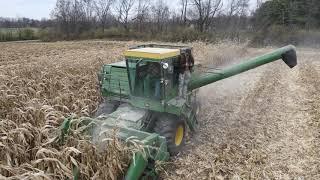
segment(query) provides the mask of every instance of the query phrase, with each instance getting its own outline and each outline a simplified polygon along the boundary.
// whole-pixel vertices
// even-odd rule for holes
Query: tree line
[[[149,40],[176,41],[192,41],[196,40],[213,41],[224,39],[228,39],[240,41],[250,39],[253,43],[262,45],[291,43],[296,44],[308,42],[316,43],[320,42],[320,34],[318,30],[320,27],[320,1],[314,0],[257,0],[256,5],[254,9],[250,8],[249,0],[176,0],[171,2],[164,0],[57,0],[55,7],[51,13],[51,19],[47,20],[36,21],[28,19],[22,19],[13,21],[9,19],[0,19],[0,27],[7,26],[13,26],[17,27],[20,25],[40,28],[39,37],[46,40],[102,38],[130,39]]]
[[[48,27],[52,27],[52,20],[47,20],[45,19],[41,20],[37,20],[26,18],[1,18],[0,16],[0,42],[5,41],[10,41],[31,40],[35,40],[40,38],[39,35],[38,30],[44,28]]]
[[[201,38],[209,38],[215,32],[225,32],[226,29],[233,33],[250,28],[249,23],[249,0],[180,0],[169,3],[164,0],[69,0],[57,0],[56,6],[51,15],[56,23],[56,32],[62,35],[67,39],[91,36],[117,36],[143,38],[154,37],[159,37],[159,39],[186,40],[193,40]]]
[[[268,1],[262,4],[260,8],[256,10],[253,16],[256,20],[255,21],[255,25],[261,28],[270,26],[275,25],[286,26],[292,28],[302,28],[308,30],[315,29],[320,27],[320,1],[316,0],[275,0],[271,1]]]
[[[320,34],[319,30],[320,26],[320,1],[316,0],[272,0],[261,3],[261,5],[252,15],[252,26],[255,27],[255,34],[254,41],[261,44],[286,44],[290,43],[298,45],[315,45],[319,44],[320,40]]]
[[[23,18],[8,18],[0,17],[0,28],[26,28],[30,27],[35,28],[41,28],[52,27],[53,25],[53,20],[49,19],[43,19],[39,20],[22,17]]]

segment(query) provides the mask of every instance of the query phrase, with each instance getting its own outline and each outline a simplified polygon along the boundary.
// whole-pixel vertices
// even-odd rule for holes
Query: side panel
[[[116,66],[112,64],[108,65],[104,65],[102,70],[101,77],[102,75],[101,82],[101,87],[102,95],[106,97],[110,97],[110,98],[115,100],[124,101],[128,99],[130,91],[129,90],[129,86],[128,77],[127,73],[126,66]]]

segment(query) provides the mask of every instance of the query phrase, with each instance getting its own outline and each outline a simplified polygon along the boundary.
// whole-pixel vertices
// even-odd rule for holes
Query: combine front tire
[[[184,145],[185,141],[185,125],[184,121],[177,119],[173,117],[165,116],[161,116],[156,122],[155,126],[154,131],[162,136],[164,136],[166,139],[167,144],[170,155],[175,155],[179,153]]]

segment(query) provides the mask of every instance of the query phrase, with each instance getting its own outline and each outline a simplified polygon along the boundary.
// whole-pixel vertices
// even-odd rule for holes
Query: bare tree
[[[156,25],[156,31],[160,32],[164,30],[165,26],[167,23],[170,17],[170,14],[168,5],[162,0],[157,0],[155,4],[152,7],[153,16],[154,22]]]
[[[66,35],[68,38],[70,34],[70,24],[71,18],[70,14],[72,6],[71,2],[68,0],[57,0],[56,5],[54,9],[51,14],[51,15],[57,22],[57,29]]]
[[[227,6],[227,10],[228,24],[232,26],[231,24],[236,24],[231,20],[239,19],[236,17],[241,16],[239,17],[245,16],[247,15],[249,4],[249,0],[229,0]]]
[[[240,2],[239,6],[240,4],[240,16],[247,16],[248,10],[249,12],[249,0],[239,0]]]
[[[263,3],[263,0],[256,0],[256,9],[260,8],[261,4]]]
[[[84,32],[90,29],[93,21],[93,15],[92,0],[68,0],[72,2],[72,7],[69,12],[69,16],[71,17],[71,29],[73,37],[74,38]]]
[[[89,24],[93,23],[95,19],[94,12],[94,1],[92,0],[80,0],[81,6],[84,17],[85,21]]]
[[[229,18],[233,16],[238,14],[240,11],[240,6],[241,0],[228,0],[227,9],[227,14]]]
[[[134,17],[134,21],[136,21],[138,31],[140,32],[144,29],[144,25],[148,18],[150,5],[150,0],[138,0],[138,5],[136,9],[136,13],[137,12],[135,19]]]
[[[96,0],[94,3],[95,8],[96,12],[96,14],[100,23],[103,33],[107,22],[110,11],[111,5],[113,4],[115,0]]]
[[[116,7],[118,14],[118,20],[123,26],[128,33],[129,29],[129,17],[135,1],[133,0],[120,0],[117,9]]]
[[[188,23],[195,26],[199,32],[207,31],[214,25],[216,30],[223,30],[235,34],[243,27],[247,27],[248,19],[246,15],[248,11],[248,0],[228,0],[227,9],[226,13],[221,16],[219,16],[223,6],[223,0],[179,0],[179,11],[170,11],[169,6],[166,4],[167,0],[57,0],[57,4],[51,15],[56,23],[55,29],[57,33],[61,33],[62,37],[67,39],[78,38],[81,36],[92,36],[97,34],[91,33],[94,28],[101,27],[104,32],[108,22],[112,21],[124,28],[127,34],[131,30],[146,33],[151,31],[151,33],[161,33],[171,31],[176,32],[180,25],[185,25]],[[232,23],[226,23],[229,15]],[[148,29],[146,25],[151,26]]]
[[[187,19],[187,14],[188,4],[188,0],[180,0],[181,8],[181,21],[183,25],[186,25]]]
[[[52,12],[52,17],[56,20],[57,24],[57,28],[60,33],[67,36],[64,38],[77,38],[80,34],[89,30],[93,24],[94,22],[95,17],[93,11],[92,0],[57,0],[55,8]]]
[[[230,38],[239,40],[240,38],[240,30],[244,28],[246,28],[247,16],[249,4],[249,0],[229,0],[227,6],[226,12],[227,18],[227,23],[224,24],[226,24],[225,31],[229,37]]]
[[[204,32],[209,26],[211,23],[211,19],[221,10],[222,6],[223,5],[222,0],[193,0],[193,4],[195,8],[195,13],[197,24],[198,29],[200,32]]]

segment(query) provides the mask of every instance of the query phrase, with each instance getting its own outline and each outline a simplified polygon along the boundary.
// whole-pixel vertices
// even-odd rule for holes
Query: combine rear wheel
[[[166,139],[167,144],[170,155],[175,155],[180,152],[185,142],[185,125],[184,121],[180,120],[173,116],[162,116],[156,121],[154,131],[162,136],[164,136]]]

